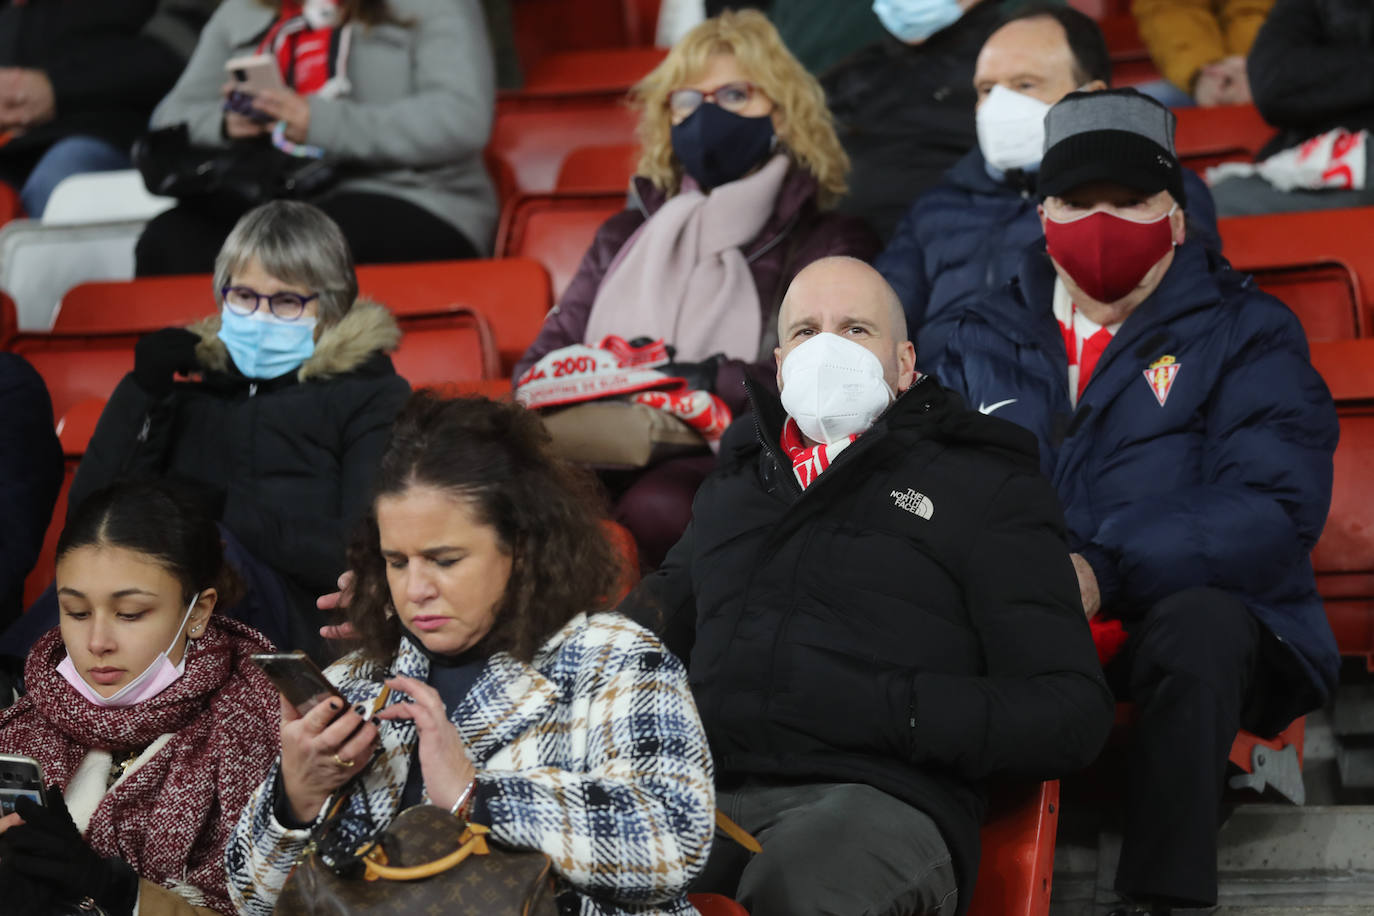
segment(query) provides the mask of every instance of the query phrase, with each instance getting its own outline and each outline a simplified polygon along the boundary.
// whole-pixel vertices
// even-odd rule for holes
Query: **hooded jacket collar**
[[[337,324],[323,330],[315,344],[314,352],[293,375],[270,381],[287,384],[323,379],[360,370],[377,355],[394,351],[399,344],[401,332],[392,314],[383,306],[360,299]],[[196,349],[197,358],[209,372],[225,376],[243,378],[230,359],[227,348],[219,338],[221,316],[216,314],[189,325],[187,329],[201,337]]]
[[[998,181],[989,173],[987,161],[976,144],[968,153],[952,166],[946,174],[947,182],[958,188],[978,195],[1034,197],[1036,188],[1036,172],[1015,169],[1004,173],[1004,180]]]

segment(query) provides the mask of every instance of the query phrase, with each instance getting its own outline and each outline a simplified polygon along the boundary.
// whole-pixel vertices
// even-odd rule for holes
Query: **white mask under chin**
[[[976,125],[979,147],[989,165],[1003,172],[1014,169],[1026,169],[1039,164],[1043,155],[1044,137],[1044,118],[1051,105],[1031,97],[996,84],[976,111]]]
[[[806,437],[814,441],[830,444],[864,432],[894,399],[894,393],[883,377],[883,367],[877,356],[859,344],[831,333],[819,333],[790,352],[781,365],[781,398],[784,408]]]

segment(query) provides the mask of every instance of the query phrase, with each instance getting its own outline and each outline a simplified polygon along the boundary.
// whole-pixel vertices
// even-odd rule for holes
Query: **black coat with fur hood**
[[[296,605],[305,608],[305,618],[291,626],[307,639],[313,620],[313,597],[335,590],[337,577],[345,568],[345,547],[354,523],[364,514],[372,480],[394,419],[409,393],[409,384],[396,373],[388,355],[398,344],[401,333],[389,311],[378,305],[359,301],[339,322],[322,331],[312,356],[296,371],[268,381],[246,378],[235,367],[218,335],[220,320],[218,314],[188,327],[202,338],[195,351],[203,369],[201,380],[175,384],[170,395],[158,398],[145,391],[130,373],[123,379],[108,402],[72,486],[69,505],[73,507],[92,492],[123,478],[175,478],[192,481],[223,498],[222,523],[258,558],[273,566],[285,579]]]

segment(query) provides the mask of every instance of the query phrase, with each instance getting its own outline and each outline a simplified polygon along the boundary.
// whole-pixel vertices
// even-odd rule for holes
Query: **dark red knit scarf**
[[[276,690],[249,660],[249,654],[274,650],[265,638],[239,622],[214,616],[203,638],[195,641],[182,676],[160,694],[133,707],[97,708],[74,690],[55,669],[66,653],[57,627],[42,637],[29,654],[24,671],[28,693],[0,716],[0,750],[32,756],[41,763],[47,782],[65,788],[89,750],[140,751],[164,733],[175,733],[167,745],[108,794],[97,807],[84,834],[95,851],[126,860],[142,878],[170,887],[191,884],[203,894],[206,905],[222,913],[232,913],[222,861],[226,841],[251,793],[263,779],[279,751],[280,706]]]

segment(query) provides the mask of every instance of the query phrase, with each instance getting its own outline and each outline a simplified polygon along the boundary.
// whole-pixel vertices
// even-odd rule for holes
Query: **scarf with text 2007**
[[[820,474],[829,467],[840,453],[857,439],[858,435],[852,435],[834,443],[820,443],[813,446],[808,446],[799,427],[793,419],[789,417],[783,427],[780,444],[784,451],[791,459],[795,476],[804,491]]]

